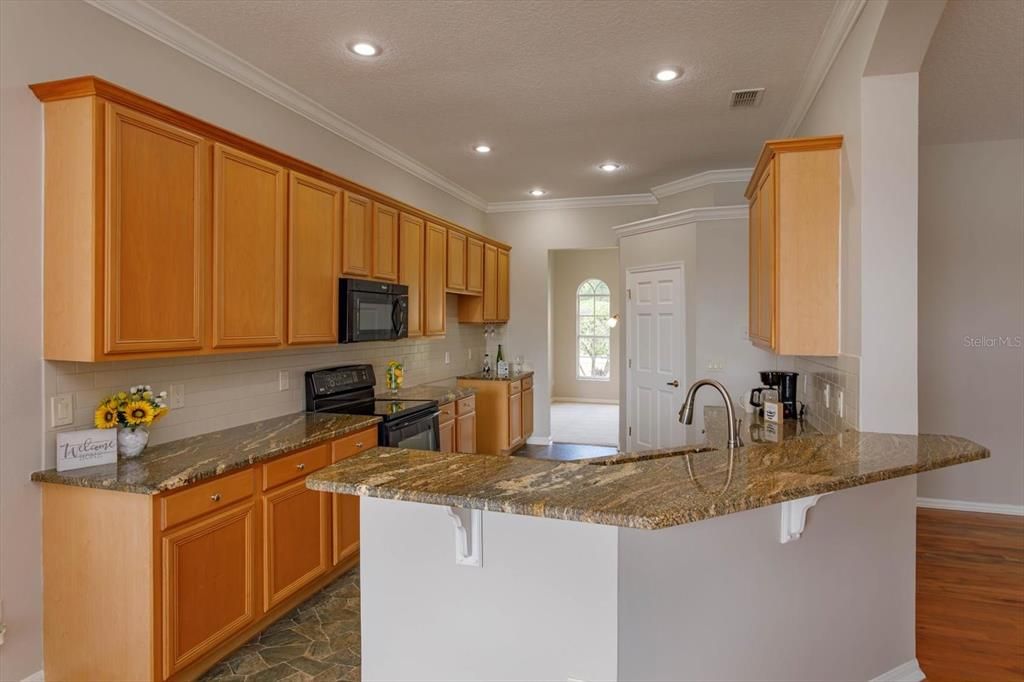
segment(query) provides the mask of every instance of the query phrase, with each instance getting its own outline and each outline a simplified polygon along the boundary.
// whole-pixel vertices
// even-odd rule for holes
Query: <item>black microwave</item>
[[[339,283],[339,342],[344,343],[401,339],[408,337],[408,287],[404,285],[346,278],[340,278]]]

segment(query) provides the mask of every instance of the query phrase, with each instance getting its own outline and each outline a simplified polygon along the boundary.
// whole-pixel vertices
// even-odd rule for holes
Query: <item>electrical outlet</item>
[[[279,391],[285,391],[289,389],[289,374],[287,370],[280,370],[278,376],[279,387]]]
[[[171,384],[169,390],[169,398],[170,408],[181,408],[185,407],[185,389],[184,384]]]
[[[444,361],[445,365],[450,364],[450,353],[449,351],[445,351],[444,357]]]
[[[69,425],[73,423],[73,396],[69,392],[51,397],[51,428]]]

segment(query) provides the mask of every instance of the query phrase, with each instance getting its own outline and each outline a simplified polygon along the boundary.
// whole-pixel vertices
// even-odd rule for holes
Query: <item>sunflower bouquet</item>
[[[154,393],[150,385],[139,385],[109,396],[100,403],[94,414],[94,423],[97,428],[106,429],[119,427],[117,438],[119,453],[127,457],[133,457],[141,453],[148,442],[148,428],[170,411],[166,404],[167,392]]]

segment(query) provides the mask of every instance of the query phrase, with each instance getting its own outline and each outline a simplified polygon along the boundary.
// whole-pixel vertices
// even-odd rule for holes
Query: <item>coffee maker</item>
[[[759,372],[762,386],[751,391],[750,400],[751,405],[763,411],[763,405],[767,391],[773,391],[783,406],[783,415],[785,419],[802,418],[803,414],[803,405],[797,401],[797,381],[799,374],[795,372],[769,370]]]

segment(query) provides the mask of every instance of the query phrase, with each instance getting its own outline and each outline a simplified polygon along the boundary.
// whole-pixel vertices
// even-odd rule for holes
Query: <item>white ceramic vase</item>
[[[117,436],[118,450],[119,455],[126,458],[132,458],[141,454],[148,443],[149,436],[149,432],[147,428],[143,426],[131,428],[119,428]]]

